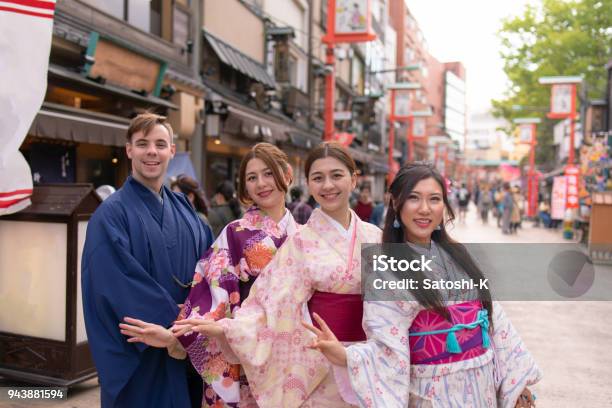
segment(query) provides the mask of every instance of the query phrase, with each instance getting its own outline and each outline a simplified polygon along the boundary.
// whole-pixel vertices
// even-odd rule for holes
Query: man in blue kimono
[[[84,313],[89,345],[99,374],[102,407],[172,407],[177,408],[200,407],[202,391],[201,378],[189,376],[189,371],[194,372],[188,360],[178,360],[169,356],[167,350],[130,343],[120,332],[118,325],[126,315],[169,328],[178,315],[180,306],[187,297],[197,261],[212,243],[211,230],[202,223],[185,196],[174,193],[163,185],[168,164],[175,152],[172,129],[162,116],[146,113],[135,117],[128,128],[126,151],[132,162],[132,174],[121,188],[101,204],[89,222],[82,261],[82,285]]]

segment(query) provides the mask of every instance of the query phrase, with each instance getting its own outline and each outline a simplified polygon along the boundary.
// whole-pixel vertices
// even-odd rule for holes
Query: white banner
[[[409,116],[410,112],[411,105],[410,96],[410,91],[404,90],[396,90],[395,93],[395,107],[394,116],[396,117],[405,118]]]
[[[556,84],[552,86],[551,109],[551,113],[558,114],[571,114],[572,88],[576,85],[570,84]]]
[[[519,139],[520,143],[523,143],[528,144],[532,142],[533,138],[533,126],[530,124],[521,124],[519,128]]]
[[[565,211],[566,207],[567,187],[567,181],[566,176],[556,176],[553,180],[553,186],[551,200],[551,219],[564,219]]]
[[[53,18],[56,0],[34,0],[0,1],[0,215],[15,213],[29,205],[33,186],[30,169],[19,149],[44,99],[47,86],[47,74],[52,33]]]
[[[417,138],[421,138],[426,136],[426,119],[424,118],[414,118],[413,121],[413,137]]]
[[[367,24],[368,0],[336,0],[336,10],[335,35],[363,33],[367,32]]]

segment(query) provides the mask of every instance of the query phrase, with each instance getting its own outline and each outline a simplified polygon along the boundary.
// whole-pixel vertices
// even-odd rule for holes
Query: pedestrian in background
[[[381,228],[384,226],[384,222],[389,205],[391,195],[389,191],[386,191],[384,194],[383,201],[375,206],[373,210],[372,215],[369,222]]]
[[[213,198],[213,202],[209,212],[208,219],[215,237],[218,237],[222,230],[226,225],[242,216],[242,211],[239,203],[235,196],[235,190],[232,183],[229,181],[222,181],[217,187]]]
[[[290,194],[292,201],[286,206],[292,214],[295,219],[297,223],[301,225],[306,224],[313,210],[310,205],[302,201],[303,190],[300,186],[291,187]]]
[[[208,212],[208,206],[204,194],[196,180],[184,174],[180,174],[170,185],[172,191],[185,194],[187,198],[204,224],[210,226],[209,222],[207,218]]]
[[[488,215],[490,210],[493,203],[493,199],[492,194],[487,185],[485,185],[481,190],[480,188],[479,196],[477,204],[483,225],[488,223]]]
[[[457,198],[459,209],[459,219],[460,223],[465,223],[467,211],[470,199],[471,193],[467,188],[465,183],[462,183],[457,193]]]
[[[359,197],[357,202],[353,209],[362,221],[369,222],[374,208],[371,197],[371,187],[367,184],[362,184],[359,191]]]
[[[517,230],[521,225],[524,204],[524,200],[519,188],[516,185],[512,190],[512,209],[511,222],[510,229],[511,233],[517,233]]]
[[[502,212],[502,234],[511,234],[511,219],[514,206],[514,202],[511,191],[509,183],[505,182],[503,186]]]

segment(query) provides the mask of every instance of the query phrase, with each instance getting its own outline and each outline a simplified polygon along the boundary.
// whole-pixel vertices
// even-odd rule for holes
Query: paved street
[[[602,408],[612,406],[612,388],[609,381],[612,376],[612,355],[610,348],[612,341],[612,302],[503,302],[504,308],[544,372],[544,380],[534,388],[537,395],[538,407],[570,408],[577,407]],[[517,242],[544,243],[563,242],[560,231],[552,231],[533,227],[527,222],[516,236],[503,236],[493,220],[487,226],[476,219],[476,210],[472,207],[465,224],[457,223],[450,235],[462,242]],[[46,403],[39,406],[63,408],[85,408],[99,405],[99,393],[96,379],[71,389],[69,400],[59,403]],[[24,408],[34,404],[5,404],[1,407]]]

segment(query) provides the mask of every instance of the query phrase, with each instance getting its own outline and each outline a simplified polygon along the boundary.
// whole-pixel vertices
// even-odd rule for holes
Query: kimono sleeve
[[[542,378],[542,373],[531,354],[528,350],[499,303],[495,302],[493,306],[494,312],[494,332],[493,336],[495,377],[497,390],[498,406],[506,408],[514,407],[519,396],[525,387],[535,384]]]
[[[303,318],[303,306],[312,294],[312,280],[311,273],[303,260],[306,255],[300,246],[300,238],[293,236],[280,248],[273,259],[264,269],[255,282],[248,297],[234,315],[234,319],[220,319],[229,345],[238,358],[248,378],[251,390],[259,405],[266,407],[299,407],[329,372],[329,365],[321,353],[306,347],[312,343],[313,336],[301,325]]]
[[[363,327],[368,339],[367,342],[354,344],[347,347],[347,367],[351,384],[361,407],[398,408],[404,408],[408,406],[408,402],[410,390],[410,356],[408,338],[408,330],[419,310],[418,302],[369,301],[364,303]]]
[[[211,247],[197,264],[190,293],[178,318],[199,318],[217,320],[232,316],[232,310],[240,303],[239,284],[237,266],[232,263],[231,251],[236,250],[234,241],[228,238],[228,230],[233,226],[229,225],[223,231]],[[216,393],[227,403],[238,402],[240,394],[239,382],[240,366],[229,364],[222,352],[227,349],[222,342],[197,333],[191,333],[178,338],[185,349],[193,366],[203,379],[205,383],[213,387]]]

